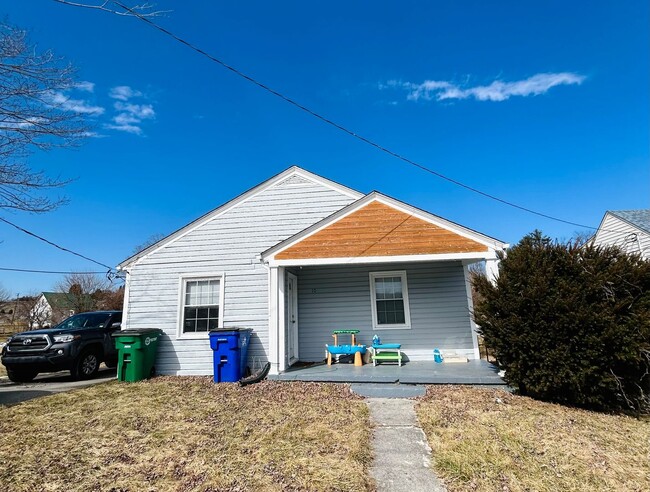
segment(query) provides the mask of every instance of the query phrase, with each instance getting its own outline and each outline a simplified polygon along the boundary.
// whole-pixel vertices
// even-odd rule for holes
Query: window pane
[[[220,280],[203,280],[201,281],[189,281],[186,283],[185,306],[202,306],[217,305],[219,304]]]
[[[391,298],[396,299],[401,299],[402,297],[402,287],[401,278],[399,277],[392,277],[394,278],[386,279],[390,281],[391,287]]]
[[[401,277],[384,277],[375,279],[375,292],[377,300],[390,299],[401,299],[403,298]]]
[[[209,310],[208,308],[198,308],[197,311],[197,316],[195,317],[202,319],[207,319]]]
[[[186,307],[185,310],[185,318],[188,319],[195,319],[196,317],[196,308],[190,307]]]
[[[398,300],[387,300],[377,301],[377,320],[378,324],[405,324],[404,301],[400,299]]]
[[[385,289],[384,279],[382,278],[376,278],[375,281],[375,286],[376,298],[379,299],[384,299],[385,297],[386,290]]]
[[[208,326],[209,330],[213,330],[218,328],[218,319],[216,318],[212,318],[208,320]]]
[[[198,319],[196,322],[196,331],[199,332],[203,332],[207,331],[208,321],[207,319]]]

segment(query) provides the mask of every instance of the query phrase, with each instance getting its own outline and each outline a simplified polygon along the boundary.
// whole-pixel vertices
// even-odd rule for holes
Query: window
[[[223,277],[215,277],[213,278],[200,278],[184,279],[183,283],[182,302],[181,336],[199,334],[204,338],[204,334],[213,329],[222,327],[222,313]]]
[[[397,271],[393,272],[370,272],[370,279],[372,306],[373,329],[410,329],[410,319],[406,273],[405,271]]]

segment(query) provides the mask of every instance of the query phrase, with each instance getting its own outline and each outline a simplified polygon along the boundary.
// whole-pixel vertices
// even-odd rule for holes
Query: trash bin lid
[[[111,334],[113,337],[128,336],[133,336],[154,335],[158,335],[162,333],[162,330],[157,328],[141,328],[137,329],[130,329],[117,331]]]
[[[252,331],[252,329],[251,328],[237,327],[233,327],[229,328],[217,328],[210,330],[210,333],[226,332],[241,331]]]

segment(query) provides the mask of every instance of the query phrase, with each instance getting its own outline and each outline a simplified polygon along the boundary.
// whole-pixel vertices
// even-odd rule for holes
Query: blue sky
[[[640,1],[553,2],[415,1],[385,2],[156,2],[157,8],[173,10],[155,21],[225,61],[318,112],[399,153],[462,182],[521,205],[574,222],[597,226],[606,210],[650,208],[649,119],[649,3]],[[31,167],[76,180],[64,189],[71,203],[54,212],[38,216],[2,212],[2,216],[55,242],[113,266],[151,235],[171,232],[267,178],[295,164],[363,192],[377,190],[512,244],[537,227],[552,237],[567,238],[580,228],[544,219],[470,193],[386,155],[306,115],[134,19],[59,4],[49,0],[27,2],[2,2],[0,11],[12,23],[30,31],[31,38],[39,47],[52,49],[78,66],[80,87],[65,96],[81,110],[93,109],[94,133],[80,148],[32,154]],[[52,270],[96,270],[94,265],[37,241],[5,225],[0,225],[0,267]],[[60,277],[52,275],[0,272],[0,285],[13,294],[48,290]]]

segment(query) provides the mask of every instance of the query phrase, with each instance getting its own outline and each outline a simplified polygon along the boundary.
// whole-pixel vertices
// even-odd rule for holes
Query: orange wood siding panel
[[[372,202],[359,210],[279,253],[274,257],[279,260],[298,259],[407,255],[483,252],[487,251],[487,246],[466,238],[447,230],[378,202]]]

